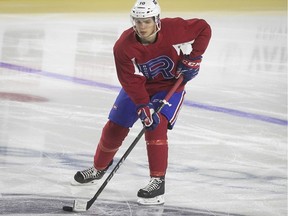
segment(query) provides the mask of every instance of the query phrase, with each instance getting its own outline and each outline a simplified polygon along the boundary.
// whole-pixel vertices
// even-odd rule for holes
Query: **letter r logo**
[[[148,79],[152,79],[160,74],[166,79],[170,79],[174,77],[174,76],[172,73],[172,72],[174,65],[173,61],[168,57],[166,56],[161,56],[147,62],[143,64],[137,64],[138,67],[140,72],[142,72],[144,76]]]

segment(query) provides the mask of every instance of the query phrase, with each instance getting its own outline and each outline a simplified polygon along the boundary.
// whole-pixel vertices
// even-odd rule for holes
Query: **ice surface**
[[[171,16],[198,17],[206,19],[212,25],[213,35],[209,47],[203,58],[200,74],[187,87],[186,100],[179,117],[174,130],[169,133],[169,165],[166,180],[165,206],[155,207],[141,207],[136,204],[136,192],[149,182],[144,140],[139,142],[94,204],[84,215],[179,215],[206,216],[210,215],[265,216],[285,216],[287,212],[287,24],[286,14],[265,12],[243,14],[238,13],[222,14],[212,12],[195,14],[171,14]],[[70,181],[77,170],[91,166],[95,149],[103,126],[120,86],[116,76],[112,51],[113,44],[125,28],[131,26],[126,14],[113,16],[106,14],[78,14],[72,15],[56,14],[40,15],[0,15],[0,166],[1,170],[0,189],[0,215],[68,215],[61,210],[63,205],[72,205],[74,199],[89,199],[93,197],[103,180],[97,185],[86,187],[71,186]],[[141,130],[141,124],[137,123],[116,156],[116,162]]]

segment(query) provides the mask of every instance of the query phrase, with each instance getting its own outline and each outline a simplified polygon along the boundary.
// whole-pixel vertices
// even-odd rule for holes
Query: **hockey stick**
[[[93,204],[104,189],[108,183],[117,171],[121,165],[126,159],[127,157],[133,149],[145,132],[145,127],[143,127],[139,134],[137,136],[116,165],[108,176],[102,184],[101,186],[96,193],[93,198],[92,198],[88,201],[74,200],[73,207],[67,206],[63,206],[63,210],[66,211],[72,212],[72,211],[76,212],[80,212],[87,211]],[[184,77],[180,76],[176,83],[174,85],[167,94],[165,98],[162,101],[162,105],[157,108],[156,112],[159,113],[165,105],[169,105],[168,101],[175,92],[182,82]]]

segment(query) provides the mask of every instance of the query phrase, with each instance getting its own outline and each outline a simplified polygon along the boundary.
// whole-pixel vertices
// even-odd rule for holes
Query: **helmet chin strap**
[[[149,38],[153,37],[155,35],[159,32],[161,28],[159,24],[156,24],[156,29],[153,33],[146,37],[142,37],[138,32],[135,26],[133,26],[133,28],[136,33],[140,39],[149,40]]]
[[[157,32],[161,31],[160,30],[158,27],[153,33],[146,37],[142,37],[138,32],[135,27],[135,31],[139,38],[146,40],[151,38],[152,37],[157,34]]]

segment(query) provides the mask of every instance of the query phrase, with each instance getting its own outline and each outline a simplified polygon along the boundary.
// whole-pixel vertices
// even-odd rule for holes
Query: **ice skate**
[[[90,168],[86,169],[82,171],[78,171],[74,176],[74,181],[71,182],[72,185],[77,185],[75,186],[82,185],[89,185],[93,184],[102,178],[110,166],[112,165],[113,161],[111,161],[109,165],[103,170],[98,170],[93,167],[95,166],[93,166]]]
[[[147,186],[139,190],[137,196],[139,197],[138,198],[137,202],[141,205],[159,205],[164,204],[165,183],[165,181],[164,177],[151,177],[150,181]]]

